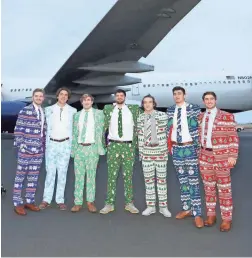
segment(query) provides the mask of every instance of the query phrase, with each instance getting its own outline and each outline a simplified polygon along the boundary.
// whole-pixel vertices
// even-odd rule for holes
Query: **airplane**
[[[141,79],[125,75],[128,73],[141,73],[154,71],[154,66],[138,62],[142,58],[146,58],[151,52],[170,31],[193,9],[202,1],[200,0],[158,0],[160,1],[146,0],[131,1],[125,0],[118,0],[114,5],[86,38],[66,61],[49,82],[45,85],[34,84],[34,87],[10,87],[5,84],[2,88],[1,104],[2,108],[2,131],[9,131],[4,128],[6,123],[6,117],[11,122],[7,125],[14,124],[21,106],[27,105],[31,101],[32,89],[39,87],[44,88],[46,96],[46,104],[49,105],[55,102],[55,94],[58,88],[65,86],[73,92],[71,100],[73,105],[78,103],[81,95],[85,91],[93,94],[96,99],[109,99],[118,87],[131,86],[142,81]],[[8,100],[12,100],[19,103],[9,103]],[[12,113],[16,113],[15,117]]]

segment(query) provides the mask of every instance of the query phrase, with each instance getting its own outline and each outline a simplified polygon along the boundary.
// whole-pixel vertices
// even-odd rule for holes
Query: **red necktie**
[[[207,114],[205,120],[204,136],[203,141],[203,147],[206,148],[207,146],[206,147],[207,142],[207,138],[208,128],[209,116],[211,113],[212,112],[207,112]]]

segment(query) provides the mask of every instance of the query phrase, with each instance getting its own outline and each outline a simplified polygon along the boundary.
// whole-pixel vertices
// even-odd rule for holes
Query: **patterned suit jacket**
[[[53,115],[54,107],[58,104],[54,104],[54,105],[46,107],[45,109],[45,113],[47,124],[47,132],[46,141],[46,145],[47,147],[50,141],[50,136],[52,131],[53,121],[54,116]],[[72,134],[73,116],[77,111],[77,109],[70,106],[71,105],[66,104],[66,105],[68,109],[68,123],[69,139],[69,152],[71,148]]]
[[[94,120],[95,126],[94,124],[95,132],[95,144],[97,148],[97,154],[100,155],[105,155],[106,152],[103,145],[102,139],[103,135],[104,121],[104,115],[102,111],[94,108],[92,108],[94,116]],[[79,111],[74,115],[73,130],[72,145],[72,149],[71,156],[74,157],[76,153],[78,146],[79,126],[79,119],[81,111]]]
[[[133,148],[136,148],[137,146],[137,119],[141,111],[138,105],[127,105],[132,114],[134,123],[134,129],[132,143]],[[107,144],[107,139],[105,139],[107,136],[109,128],[110,124],[111,116],[115,106],[110,104],[111,105],[105,105],[103,110],[105,118],[104,127],[104,141],[105,147]]]
[[[201,111],[199,106],[194,104],[187,103],[186,105],[187,117],[187,121],[190,135],[193,141],[193,143],[197,151],[199,151],[200,146],[199,139],[198,122],[198,118],[200,114]],[[171,141],[170,136],[171,138],[171,132],[173,124],[173,119],[175,111],[176,105],[167,108],[168,122],[167,133],[167,137],[169,137],[169,141]]]
[[[155,111],[156,129],[159,146],[153,148],[158,148],[158,152],[162,155],[162,159],[167,160],[168,160],[167,136],[167,128],[168,118],[165,112]],[[144,144],[146,144],[144,137],[144,124],[145,116],[143,112],[142,114],[140,114],[137,120],[137,126],[138,140],[139,154],[141,159],[143,158],[143,154]],[[149,144],[151,139],[147,139],[147,144]],[[158,157],[161,158],[161,156]]]
[[[38,119],[36,110],[33,104],[30,104],[22,109],[19,113],[15,128],[14,129],[14,147],[18,147],[19,151],[24,152],[22,153],[34,154],[43,153],[44,151],[45,144],[46,124],[46,118],[44,114],[44,122],[42,136],[41,138],[41,120]],[[44,112],[43,108],[41,112]]]
[[[229,167],[228,162],[227,163],[229,157],[238,158],[239,140],[238,135],[236,131],[236,124],[234,119],[234,115],[224,111],[218,109],[214,122],[212,132],[212,142],[213,154],[215,158],[215,161],[218,167],[222,168]],[[202,136],[202,125],[203,119],[205,112],[202,112],[199,117],[199,127],[200,141]]]

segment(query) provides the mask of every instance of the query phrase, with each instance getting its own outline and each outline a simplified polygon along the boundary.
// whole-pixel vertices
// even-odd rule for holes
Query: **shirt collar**
[[[33,105],[36,111],[37,111],[42,108],[40,107],[33,102]]]
[[[85,112],[92,112],[93,108],[91,107],[90,109],[86,111],[83,107],[82,111]]]
[[[182,106],[179,107],[176,103],[176,107],[177,109],[180,108],[185,108],[187,104],[185,101]]]
[[[214,108],[210,110],[206,109],[206,112],[211,112],[211,114],[216,114],[217,112],[217,107]]]

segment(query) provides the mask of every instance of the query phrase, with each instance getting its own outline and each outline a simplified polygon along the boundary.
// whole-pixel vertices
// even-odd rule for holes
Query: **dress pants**
[[[163,207],[161,208],[167,207],[167,184],[166,180],[167,172],[167,160],[145,160],[145,159],[144,155],[142,161],[142,166],[145,180],[146,198],[146,203],[147,207],[155,206],[156,202],[156,186],[157,184],[157,188],[159,203],[159,207]]]
[[[57,174],[57,185],[56,196],[55,200],[57,204],[64,203],[64,196],[67,174],[69,164],[71,148],[69,146],[69,140],[61,142],[57,142],[50,140],[46,149],[46,176],[44,192],[43,201],[48,202],[46,203],[51,203],[54,191],[56,172]]]
[[[43,160],[44,153],[34,154],[29,154],[25,152],[21,152],[19,149],[18,153],[17,166],[17,170],[14,182],[13,197],[13,202],[14,206],[24,205],[23,204],[23,200],[21,194],[22,194],[23,182],[26,177],[27,180],[27,184],[25,197],[26,201],[26,203],[31,204],[35,203],[35,197],[41,164]]]
[[[86,198],[87,202],[94,202],[95,200],[96,184],[96,175],[97,165],[99,160],[99,156],[97,152],[97,145],[93,144],[89,146],[85,146],[79,145],[74,158],[75,181],[75,186],[74,195],[75,199],[74,201],[75,205],[82,205],[83,203],[83,195],[85,179],[85,174],[86,176]]]
[[[202,211],[201,210],[201,199],[199,185],[199,175],[198,156],[195,147],[191,144],[186,145],[181,145],[183,146],[175,145],[173,147],[173,161],[177,175],[180,184],[181,202],[182,210],[186,211],[191,210],[193,216],[201,216]]]
[[[116,196],[116,186],[118,175],[119,170],[122,164],[124,182],[124,186],[125,204],[130,204],[133,200],[133,188],[132,181],[133,171],[133,167],[135,159],[135,149],[133,148],[131,143],[122,143],[110,142],[108,146],[107,160],[108,166],[108,178],[107,195],[106,204],[114,205]]]
[[[204,185],[205,197],[207,213],[207,216],[216,216],[216,200],[217,202],[216,193],[216,183],[217,185],[222,220],[231,221],[232,219],[233,205],[232,196],[231,183],[230,168],[219,168],[215,163],[214,155],[212,151],[208,151],[204,149],[201,149],[200,158],[200,170],[202,178]]]

